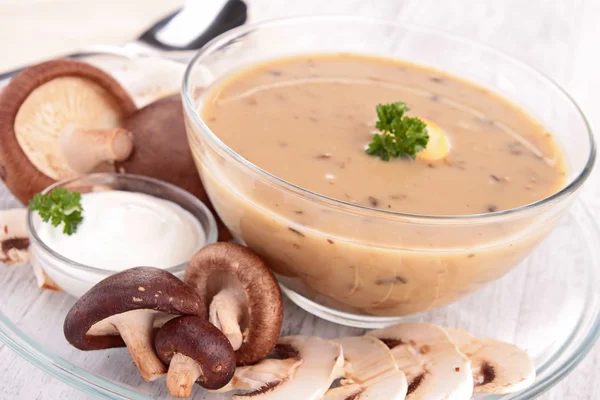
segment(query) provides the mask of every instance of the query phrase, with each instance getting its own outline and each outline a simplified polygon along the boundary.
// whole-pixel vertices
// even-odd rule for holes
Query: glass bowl
[[[198,198],[178,187],[160,180],[147,177],[129,174],[107,173],[85,175],[71,179],[58,182],[45,189],[43,193],[47,193],[59,187],[83,193],[99,190],[116,190],[143,193],[173,202],[191,213],[200,223],[205,233],[206,239],[206,245],[217,241],[217,231],[216,222],[210,210]],[[36,229],[43,222],[37,213],[28,211],[27,223],[30,239],[29,255],[32,266],[37,273],[46,273],[56,285],[66,292],[74,296],[79,297],[101,280],[115,273],[114,270],[97,268],[79,263],[69,259],[49,248],[39,237]],[[188,262],[173,266],[164,269],[182,279]]]
[[[583,114],[567,93],[551,80],[532,68],[490,48],[436,31],[378,20],[349,17],[319,17],[282,20],[238,28],[214,40],[198,53],[186,71],[182,93],[189,141],[200,175],[216,211],[234,236],[265,258],[276,273],[284,290],[293,301],[310,312],[339,323],[373,327],[390,324],[412,314],[424,312],[453,302],[500,278],[521,262],[555,227],[573,202],[580,187],[589,175],[595,159],[595,147],[591,130]],[[527,111],[552,132],[564,151],[568,169],[566,186],[550,197],[518,208],[485,214],[458,216],[417,215],[374,209],[332,199],[291,184],[250,163],[222,142],[202,121],[201,110],[210,89],[235,72],[254,64],[287,56],[311,55],[325,53],[349,53],[396,58],[446,71],[504,96]]]
[[[480,337],[491,337],[516,344],[527,351],[534,361],[537,369],[537,378],[532,386],[521,392],[499,396],[477,396],[491,400],[523,400],[535,398],[565,377],[585,356],[600,334],[600,234],[596,220],[584,204],[578,200],[545,242],[518,268],[474,294],[449,305],[408,319],[428,322],[465,329]],[[76,299],[63,293],[39,289],[30,266],[0,266],[0,347],[4,344],[1,355],[11,360],[10,349],[45,372],[84,392],[91,398],[105,399],[170,400],[163,379],[148,383],[142,380],[126,348],[82,352],[68,344],[63,335],[63,320]],[[363,334],[364,330],[331,323],[308,314],[286,299],[283,335],[315,335],[330,338]],[[0,383],[10,393],[18,393],[11,390],[10,382],[22,382],[24,369],[7,368]],[[210,394],[195,384],[192,400],[231,400],[231,393]],[[17,206],[0,183],[0,207],[5,208]],[[59,398],[60,387],[43,389],[49,398]],[[26,399],[38,395],[37,389],[22,390]]]

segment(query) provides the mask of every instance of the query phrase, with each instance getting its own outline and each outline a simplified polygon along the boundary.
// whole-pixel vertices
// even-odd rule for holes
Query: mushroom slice
[[[267,381],[259,388],[249,393],[233,395],[233,399],[243,399],[247,398],[260,399],[313,400],[320,400],[332,383],[341,372],[343,367],[343,350],[339,344],[317,337],[294,336],[280,338],[277,345],[276,350],[277,356],[303,360],[298,365],[297,360],[283,364],[285,360],[279,360],[284,366],[291,367],[289,376],[281,379]],[[261,375],[257,366],[241,367],[237,370],[247,371],[249,369],[254,369],[253,377],[258,383]],[[240,389],[244,386],[235,386],[235,382],[241,382],[235,377],[241,374],[236,371],[230,389]],[[257,365],[274,364],[275,360],[266,359]],[[248,372],[244,372],[242,375],[248,376]],[[268,377],[269,373],[263,376]]]
[[[110,276],[101,281],[93,287],[76,302],[66,316],[64,323],[64,334],[68,342],[80,350],[98,350],[126,345],[136,366],[145,380],[151,381],[165,374],[168,370],[154,352],[153,339],[153,330],[175,316],[186,315],[201,315],[202,311],[200,300],[193,290],[169,272],[157,268],[145,267],[135,267]]]
[[[0,170],[7,185],[19,200],[24,203],[28,202],[33,196],[57,180],[73,177],[100,168],[110,167],[111,162],[127,158],[133,147],[133,136],[120,127],[124,119],[137,110],[133,101],[117,81],[99,69],[83,62],[72,60],[54,60],[27,68],[12,79],[0,96]]]
[[[158,332],[155,339],[155,349],[160,359],[169,366],[166,382],[167,388],[170,394],[175,397],[182,398],[191,396],[194,381],[206,389],[218,389],[230,382],[235,370],[235,355],[233,349],[224,334],[206,320],[196,316],[183,316],[170,320],[163,325]]]
[[[204,305],[208,310],[209,320],[227,336],[236,352],[237,365],[251,365],[265,358],[274,347],[280,334],[283,318],[283,302],[277,281],[262,259],[248,248],[233,243],[219,242],[203,248],[192,257],[185,272],[185,282],[194,287]]]
[[[529,386],[534,382],[536,375],[535,367],[532,360],[525,351],[512,344],[507,343],[487,338],[478,338],[463,330],[455,328],[447,328],[447,332],[450,338],[471,361],[475,387],[474,391],[478,393],[501,394],[510,393],[522,390]]]
[[[378,339],[372,336],[363,336],[361,337],[350,337],[333,340],[342,345],[344,357],[343,379],[341,381],[341,386],[328,390],[324,398],[325,400],[368,399],[405,399],[408,387],[406,378],[403,372],[399,370],[389,348]]]
[[[450,339],[445,330],[435,325],[427,323],[403,323],[386,328],[372,331],[367,334],[378,338],[390,348],[398,367],[406,376],[408,383],[407,399],[415,400],[420,399],[434,400],[438,399],[457,400],[470,400],[473,390],[473,379],[469,359],[459,351],[457,347]]]
[[[9,265],[17,265],[26,263],[29,259],[29,255],[28,251],[30,242],[26,226],[27,210],[23,208],[21,209],[0,210],[0,237],[1,245],[0,262]]]
[[[386,345],[374,336],[361,336],[359,337],[348,337],[332,340],[342,346],[344,355],[344,361],[343,376],[355,383],[363,383],[391,371],[399,370],[390,350]],[[405,386],[407,380],[404,378]]]
[[[402,400],[406,398],[407,387],[406,380],[404,373],[398,370],[390,370],[385,373],[360,384],[356,383],[344,385],[328,390],[322,400],[377,400],[381,399],[390,400]]]
[[[268,355],[278,358],[267,358],[254,365],[238,367],[235,371],[233,379],[225,386],[216,392],[224,392],[234,390],[242,390],[255,392],[265,388],[274,387],[281,384],[285,381],[293,379],[296,371],[303,361],[295,349],[282,345],[276,345],[272,352]]]
[[[30,240],[26,226],[27,222],[27,209],[23,208],[16,209],[0,210],[0,239],[1,245],[0,262],[9,265],[19,265],[28,262],[30,258],[29,253]],[[46,289],[56,291],[63,291],[46,273],[37,263],[31,263],[38,285],[42,289]]]

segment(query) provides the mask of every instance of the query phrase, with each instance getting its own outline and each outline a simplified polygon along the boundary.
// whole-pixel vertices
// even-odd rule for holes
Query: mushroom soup
[[[237,154],[268,173],[299,188],[342,202],[332,207],[327,200],[296,189],[282,190],[277,178],[269,182],[244,178],[218,155],[215,162],[220,166],[210,170],[192,140],[192,150],[213,204],[229,229],[268,261],[272,269],[287,277],[297,277],[320,293],[370,314],[399,315],[425,310],[451,301],[501,276],[525,256],[555,224],[553,220],[537,234],[523,231],[534,221],[513,220],[502,224],[475,224],[461,230],[459,225],[411,224],[412,216],[393,213],[442,216],[484,214],[520,207],[548,197],[565,185],[565,165],[559,147],[543,126],[514,105],[483,88],[438,71],[396,61],[345,54],[287,58],[256,66],[234,75],[203,95],[202,118],[213,133]],[[393,157],[388,161],[364,151],[378,132],[376,106],[401,101],[409,107],[408,116],[421,118],[427,125],[429,140],[424,150],[417,148],[416,157]]]

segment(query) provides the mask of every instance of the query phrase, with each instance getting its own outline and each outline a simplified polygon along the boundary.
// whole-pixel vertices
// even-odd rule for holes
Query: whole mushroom
[[[154,329],[160,327],[167,321],[177,316],[188,315],[200,315],[203,310],[200,300],[193,290],[169,272],[157,268],[145,267],[135,267],[107,277],[93,287],[76,302],[66,316],[64,323],[64,334],[68,342],[80,350],[98,350],[126,345],[136,366],[145,380],[151,381],[165,374],[168,370],[154,352],[153,339]]]
[[[124,119],[137,111],[134,102],[118,82],[99,69],[81,61],[63,59],[42,63],[28,68],[16,75],[0,94],[0,176],[16,197],[26,204],[34,195],[58,180],[69,178],[95,170],[109,168],[114,161],[126,159],[132,150],[133,140],[131,133],[121,128]]]
[[[126,159],[116,163],[117,170],[124,173],[140,174],[153,177],[171,183],[184,189],[196,196],[212,209],[211,205],[196,168],[188,142],[185,126],[183,108],[180,95],[173,95],[153,102],[142,108],[124,121],[124,128],[133,134],[135,142],[132,154]],[[217,220],[219,224],[219,239],[225,241],[231,238],[231,234],[217,216]]]
[[[146,175],[172,183],[188,191],[205,202],[209,201],[192,158],[191,151],[188,144],[184,121],[184,117],[182,104],[179,94],[159,99],[139,110],[124,121],[124,128],[133,134],[136,142],[132,153],[127,159],[117,162],[117,168],[120,172]]]
[[[202,305],[206,307],[204,315],[208,315],[210,321],[226,335],[236,352],[237,365],[246,365],[253,364],[263,359],[274,347],[280,334],[283,318],[283,302],[280,289],[274,276],[261,258],[249,249],[243,246],[226,242],[219,242],[203,248],[192,257],[186,270],[184,281],[194,287],[201,300]]]
[[[205,319],[195,316],[183,316],[170,320],[161,327],[155,338],[155,349],[160,359],[169,366],[166,383],[168,391],[174,397],[182,398],[191,396],[194,381],[206,389],[218,389],[226,385],[231,379],[235,370],[235,355],[233,349],[224,334]]]

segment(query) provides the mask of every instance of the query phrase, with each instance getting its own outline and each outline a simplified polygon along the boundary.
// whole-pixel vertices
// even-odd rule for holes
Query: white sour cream
[[[206,243],[205,233],[199,221],[189,212],[173,202],[140,193],[120,191],[102,191],[82,194],[83,221],[78,227],[76,232],[69,236],[62,232],[62,225],[55,227],[48,223],[38,223],[36,229],[41,240],[55,252],[73,261],[93,267],[108,270],[119,271],[138,266],[148,266],[162,268],[169,268],[189,261],[192,255]]]

